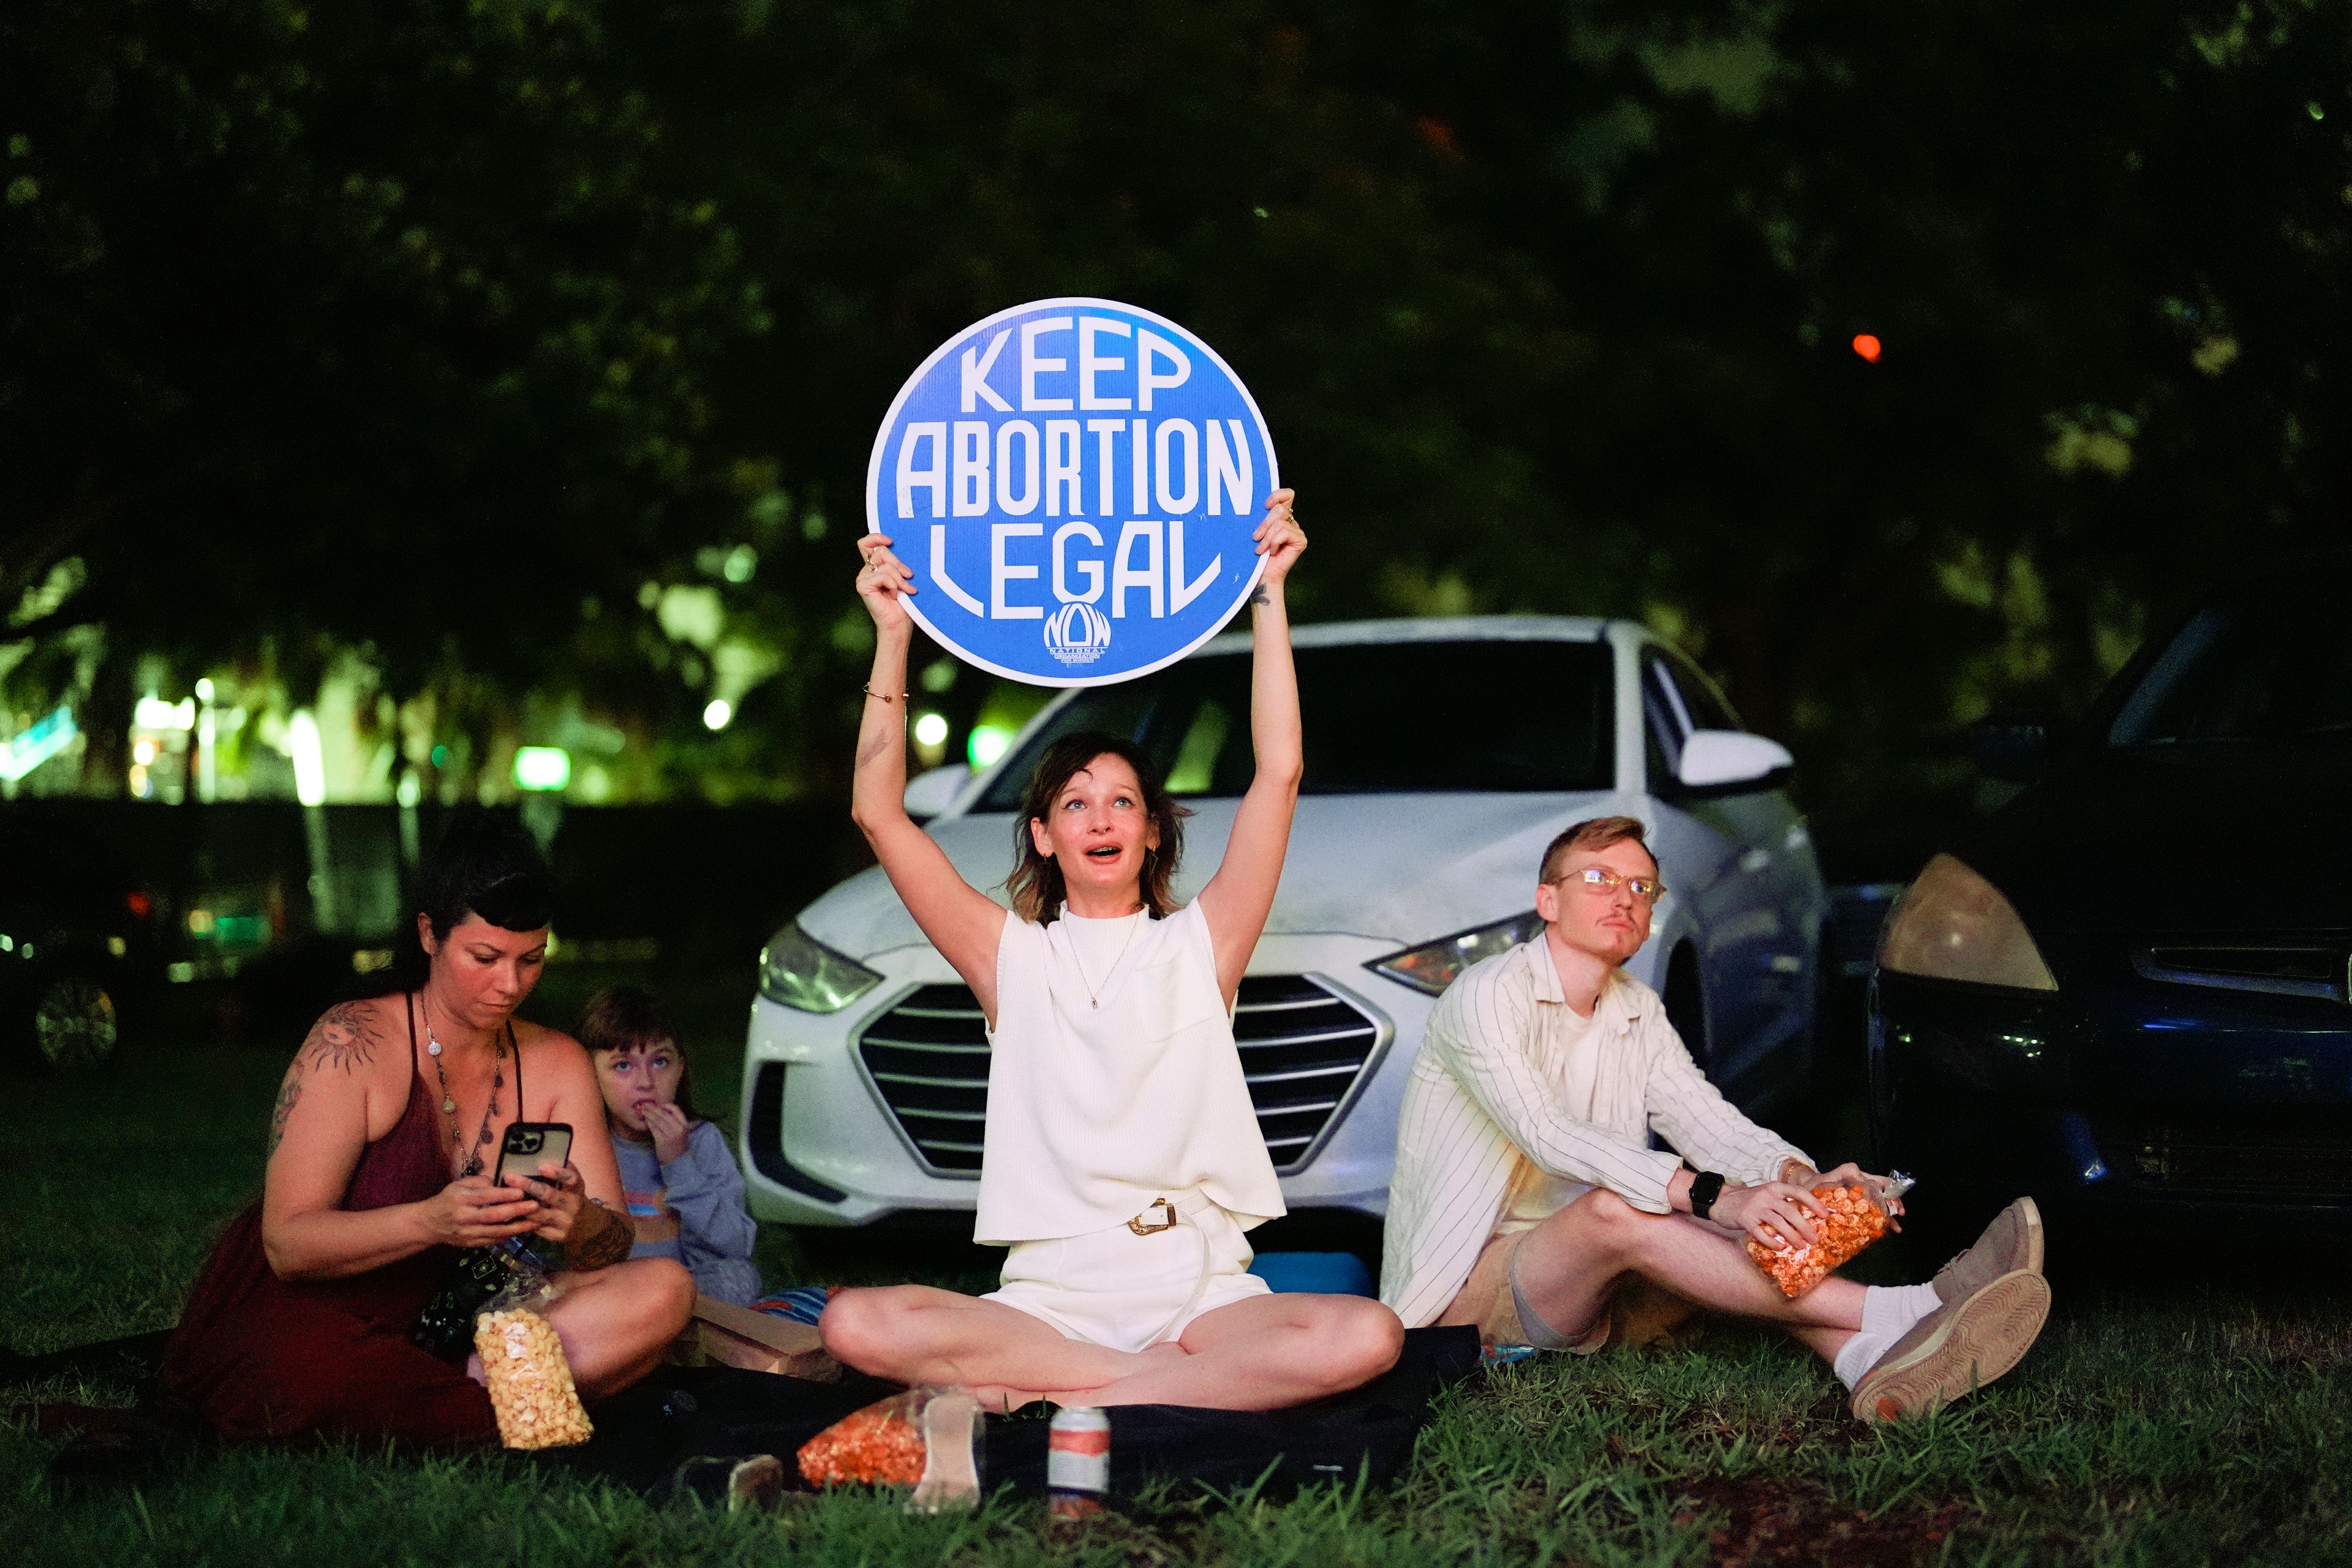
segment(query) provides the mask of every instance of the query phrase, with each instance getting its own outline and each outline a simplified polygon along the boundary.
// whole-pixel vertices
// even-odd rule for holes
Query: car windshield
[[[1303,792],[1309,795],[1465,791],[1572,791],[1607,788],[1612,781],[1611,653],[1605,643],[1486,639],[1305,647],[1296,650],[1307,751]],[[1236,652],[1195,657],[1140,680],[1086,689],[1056,712],[1000,773],[976,810],[1015,810],[1039,754],[1055,738],[1075,730],[1096,730],[1132,738],[1162,772],[1171,795],[1229,797],[1244,792],[1254,770],[1248,720],[1250,656]]]
[[[2318,602],[2294,597],[2247,601],[2205,609],[2189,623],[2158,658],[2120,710],[2108,736],[2111,744],[2121,746],[2218,742],[2271,742],[2352,734],[2352,623]]]

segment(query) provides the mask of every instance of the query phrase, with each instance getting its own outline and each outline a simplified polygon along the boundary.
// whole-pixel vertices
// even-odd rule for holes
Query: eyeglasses
[[[1601,896],[1612,895],[1621,885],[1627,889],[1636,900],[1645,904],[1654,905],[1663,898],[1667,890],[1663,883],[1654,878],[1642,877],[1623,877],[1603,867],[1593,865],[1552,879],[1557,884],[1580,884],[1586,891]]]

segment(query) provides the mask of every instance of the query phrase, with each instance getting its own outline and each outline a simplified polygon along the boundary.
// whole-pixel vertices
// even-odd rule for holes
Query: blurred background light
[[[721,731],[729,724],[734,715],[731,704],[724,699],[713,699],[703,710],[702,720],[707,728],[714,731]]]
[[[318,806],[325,804],[326,793],[323,750],[316,717],[310,709],[297,710],[289,719],[287,731],[289,754],[294,768],[298,800],[305,806]]]
[[[950,731],[949,722],[943,715],[935,711],[927,711],[919,716],[914,726],[914,737],[919,744],[929,747],[941,746],[945,742]]]
[[[572,763],[569,752],[562,748],[528,746],[517,748],[511,774],[517,788],[528,791],[560,791],[567,786],[571,780]]]
[[[1883,350],[1881,340],[1874,334],[1863,333],[1855,336],[1852,341],[1853,351],[1866,362],[1875,363],[1880,359]]]
[[[134,724],[142,729],[186,731],[193,728],[195,722],[194,701],[187,699],[174,705],[151,694],[139,700],[134,710]]]
[[[984,768],[998,761],[1009,747],[1013,733],[1009,730],[992,724],[982,724],[973,727],[968,741],[968,759],[974,768]]]
[[[0,745],[0,781],[15,782],[65,748],[79,732],[68,706],[61,705],[47,715]]]

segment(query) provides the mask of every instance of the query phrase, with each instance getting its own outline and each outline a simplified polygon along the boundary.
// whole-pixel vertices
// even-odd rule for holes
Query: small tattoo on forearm
[[[1265,606],[1271,605],[1271,596],[1265,585],[1262,583],[1254,588],[1248,602],[1255,606]]]
[[[564,1268],[586,1271],[602,1268],[627,1260],[634,1247],[635,1227],[593,1199],[583,1201],[564,1249],[563,1263]]]
[[[861,747],[857,759],[857,766],[862,767],[877,760],[886,753],[896,742],[894,737],[885,734],[877,734]]]

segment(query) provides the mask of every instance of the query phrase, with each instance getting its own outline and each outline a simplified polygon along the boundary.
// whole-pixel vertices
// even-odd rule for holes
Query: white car
[[[1572,618],[1475,617],[1313,626],[1295,632],[1307,758],[1281,889],[1239,994],[1234,1030],[1263,1132],[1292,1210],[1385,1211],[1400,1100],[1434,999],[1465,965],[1531,936],[1538,857],[1560,828],[1595,815],[1629,814],[1648,823],[1668,890],[1632,972],[1659,990],[1701,1066],[1747,1104],[1807,1071],[1828,901],[1803,819],[1780,789],[1791,760],[1776,742],[1745,733],[1712,684],[1635,623]],[[990,1050],[972,995],[921,934],[877,867],[815,900],[764,949],[743,1078],[742,1151],[755,1214],[798,1226],[856,1226],[907,1210],[970,1210],[975,1202]],[[908,798],[965,879],[999,898],[1012,862],[1017,802],[1036,755],[1055,736],[1079,727],[1131,735],[1165,769],[1169,789],[1192,809],[1176,893],[1188,900],[1214,870],[1253,763],[1248,733],[1249,637],[1230,634],[1147,679],[1062,694],[982,773],[942,768],[911,782]]]

